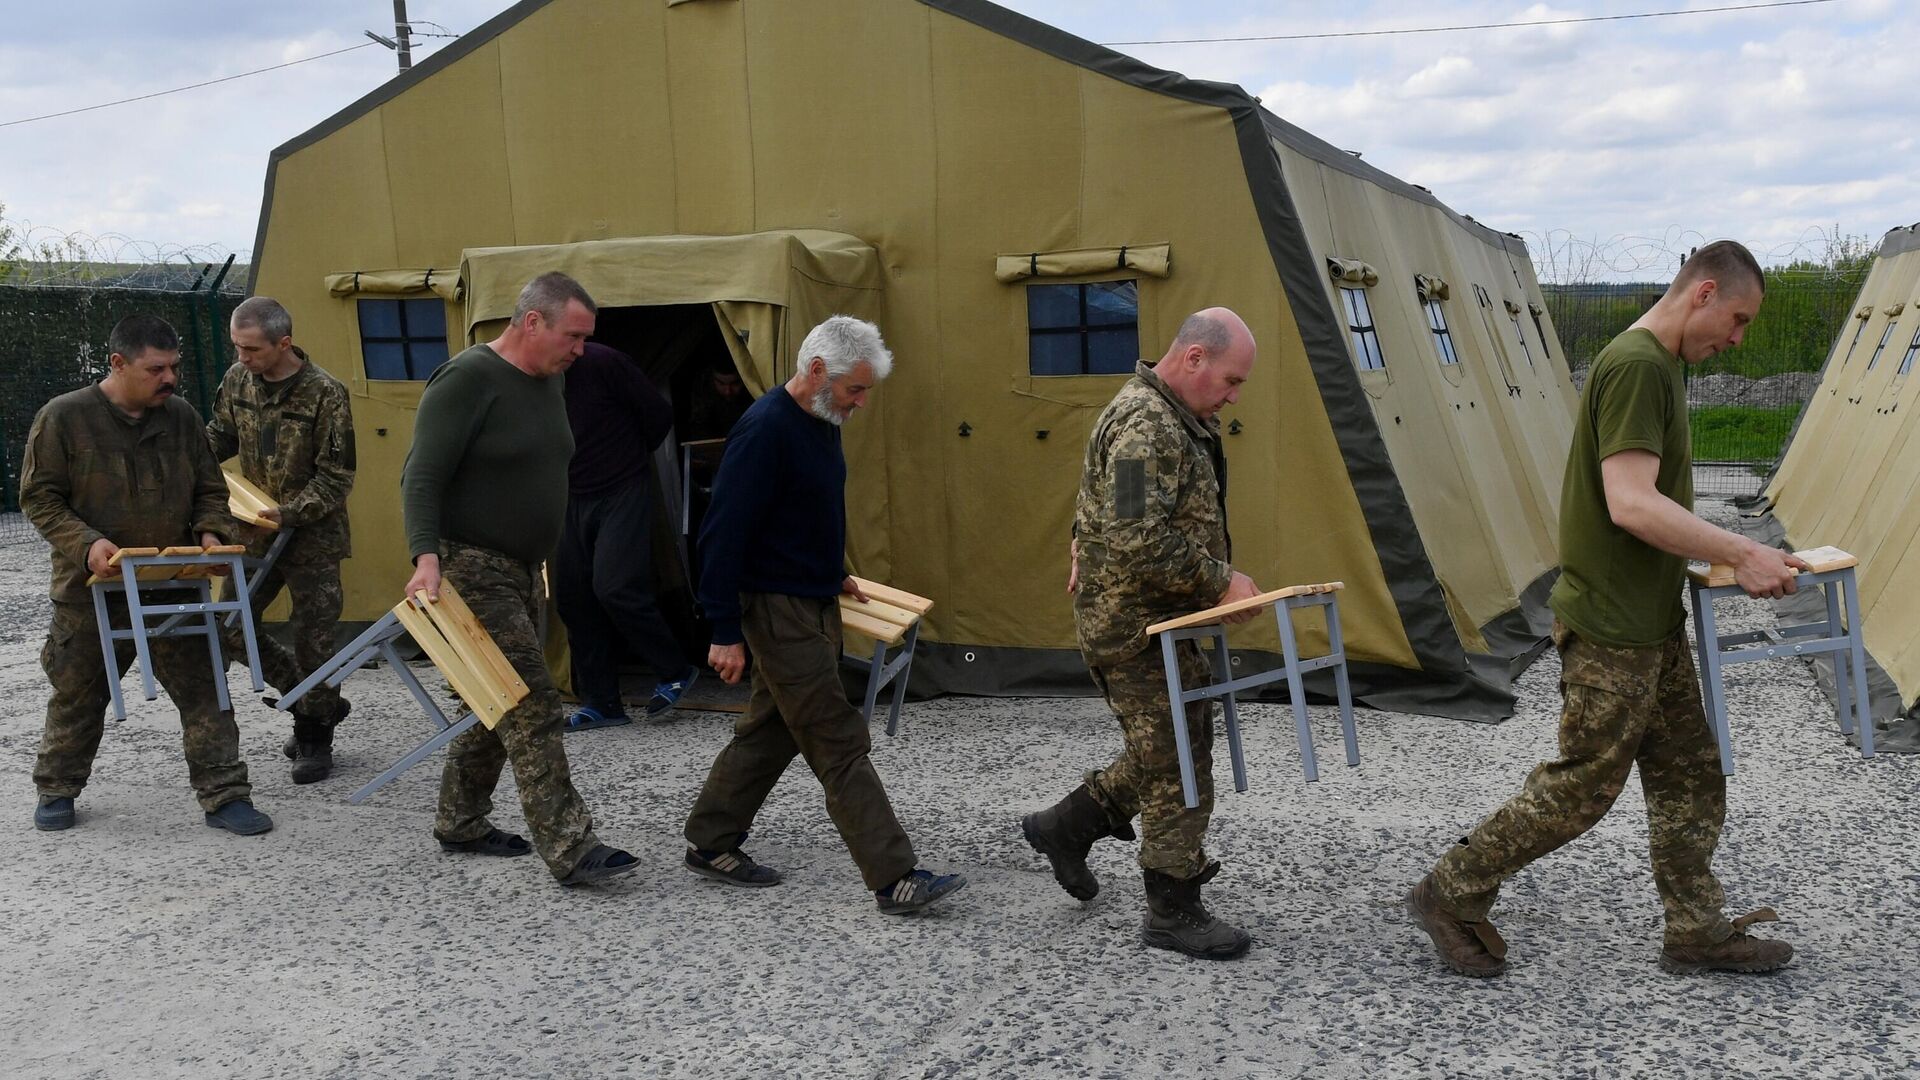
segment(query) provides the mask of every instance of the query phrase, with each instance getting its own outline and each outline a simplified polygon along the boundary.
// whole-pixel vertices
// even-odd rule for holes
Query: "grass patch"
[[[1802,407],[1799,403],[1774,407],[1756,407],[1737,405],[1703,407],[1691,410],[1692,456],[1695,461],[1771,462],[1777,458]]]

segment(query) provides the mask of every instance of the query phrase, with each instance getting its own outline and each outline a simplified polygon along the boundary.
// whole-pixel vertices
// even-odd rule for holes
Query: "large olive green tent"
[[[1276,117],[1238,87],[1182,78],[978,0],[526,0],[271,155],[251,286],[289,304],[303,345],[352,387],[361,452],[347,616],[367,619],[389,604],[406,575],[396,484],[424,374],[445,350],[488,337],[524,279],[548,267],[573,272],[602,303],[601,330],[645,361],[653,342],[704,335],[733,357],[755,391],[787,377],[799,337],[821,315],[844,310],[878,320],[899,361],[894,375],[847,429],[851,562],[858,572],[936,598],[914,673],[915,691],[1088,693],[1065,594],[1067,532],[1086,434],[1137,356],[1158,356],[1187,312],[1229,304],[1254,327],[1262,358],[1240,402],[1225,413],[1235,560],[1265,586],[1340,579],[1346,640],[1361,698],[1380,705],[1484,720],[1509,713],[1511,675],[1542,642],[1544,593],[1557,563],[1553,522],[1575,398],[1524,245]],[[1240,642],[1254,653],[1277,648],[1270,625]]]
[[[1885,237],[1858,298],[1853,316],[1838,336],[1781,463],[1764,492],[1773,516],[1796,549],[1833,544],[1860,557],[1857,573],[1866,648],[1874,662],[1891,678],[1897,700],[1875,700],[1875,711],[1882,717],[1920,701],[1920,586],[1920,444],[1920,378],[1912,377],[1920,351],[1920,225],[1891,230]]]

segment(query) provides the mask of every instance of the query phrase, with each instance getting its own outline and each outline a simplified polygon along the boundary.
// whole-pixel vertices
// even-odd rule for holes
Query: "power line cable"
[[[0,129],[48,119],[74,115],[120,105],[159,97],[227,82],[334,56],[372,46],[375,42],[364,42],[359,44],[263,68],[174,88],[98,104],[0,123]]]
[[[1356,31],[1269,35],[1237,36],[1104,42],[1107,47],[1128,46],[1315,40],[1440,33],[1509,28],[1538,27],[1646,19],[1784,8],[1833,3],[1837,0],[1772,0],[1766,2],[1600,16],[1578,16],[1536,20],[1428,27]]]

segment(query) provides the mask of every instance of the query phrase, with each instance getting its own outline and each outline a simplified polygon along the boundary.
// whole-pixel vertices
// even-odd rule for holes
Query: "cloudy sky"
[[[1920,153],[1910,67],[1911,30],[1895,24],[1913,0],[1838,0],[1792,7],[1556,26],[1387,36],[1120,46],[1121,50],[1186,75],[1241,84],[1282,116],[1437,194],[1455,209],[1528,238],[1544,277],[1656,277],[1670,256],[1705,237],[1737,236],[1770,261],[1822,256],[1833,234],[1877,239],[1887,228],[1920,220]],[[206,0],[190,5],[131,0],[10,5],[0,46],[0,199],[7,222],[41,240],[80,233],[102,257],[210,256],[251,249],[268,152],[394,75],[394,55],[361,36],[366,28],[392,34],[389,0]],[[1551,5],[1472,0],[1318,3],[1266,0],[1011,0],[1007,6],[1097,42],[1345,33],[1718,7],[1752,0],[1562,0]],[[464,33],[507,6],[507,0],[410,0],[409,13],[420,31]],[[28,124],[19,120],[214,79],[364,44],[363,48],[216,85]],[[416,42],[416,60],[451,40],[433,36]]]

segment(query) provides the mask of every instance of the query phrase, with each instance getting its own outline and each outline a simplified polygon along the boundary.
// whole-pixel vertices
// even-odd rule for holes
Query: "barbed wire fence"
[[[11,222],[0,211],[0,545],[37,541],[37,534],[19,511],[20,467],[33,417],[49,399],[98,380],[107,373],[106,338],[115,321],[135,312],[159,315],[174,325],[182,340],[181,395],[204,414],[228,361],[226,321],[244,294],[245,267],[235,268],[233,254],[212,245],[164,245],[111,234],[102,237]]]

